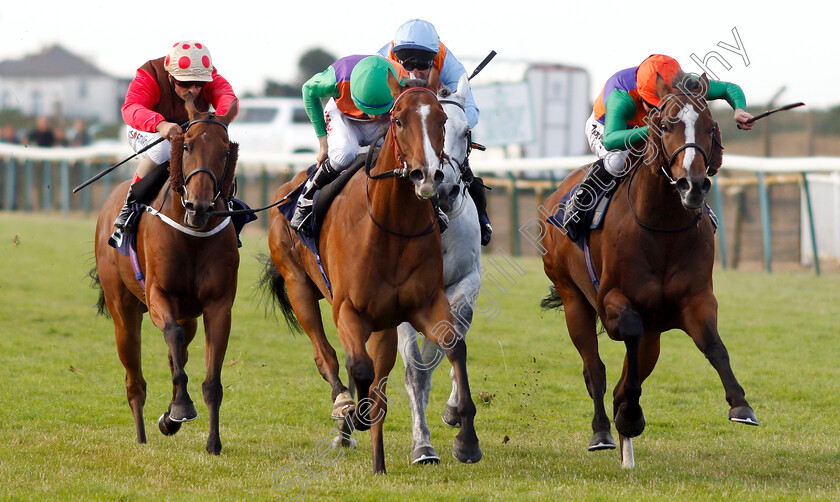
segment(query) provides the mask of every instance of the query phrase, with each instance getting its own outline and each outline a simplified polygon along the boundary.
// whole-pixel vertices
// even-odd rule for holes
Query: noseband
[[[212,201],[214,201],[221,195],[218,180],[214,173],[209,169],[205,167],[200,167],[192,171],[186,176],[184,176],[183,169],[183,163],[181,163],[182,176],[184,179],[184,183],[180,191],[182,205],[186,205],[187,193],[187,184],[191,177],[199,173],[205,173],[209,175],[213,182],[213,189],[215,194]],[[194,120],[188,123],[185,129],[185,133],[193,125],[197,123],[208,123],[220,125],[224,128],[227,134],[228,128],[227,124],[216,120],[212,118]],[[225,154],[225,165],[222,178],[225,178],[228,167],[228,159],[231,151],[228,149]]]

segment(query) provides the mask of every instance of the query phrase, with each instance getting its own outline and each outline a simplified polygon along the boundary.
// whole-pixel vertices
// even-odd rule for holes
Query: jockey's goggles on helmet
[[[173,78],[173,80],[178,87],[184,88],[188,88],[195,87],[202,88],[207,82],[199,81],[180,81]]]

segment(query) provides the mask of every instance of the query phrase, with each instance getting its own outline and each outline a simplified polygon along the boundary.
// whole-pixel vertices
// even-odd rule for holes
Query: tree
[[[338,58],[323,49],[319,48],[314,48],[306,51],[301,57],[298,64],[299,72],[299,82],[301,86],[310,78],[314,75],[322,72]]]

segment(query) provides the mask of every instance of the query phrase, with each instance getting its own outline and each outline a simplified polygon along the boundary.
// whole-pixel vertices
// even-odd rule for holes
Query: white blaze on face
[[[690,103],[686,103],[676,116],[685,124],[684,134],[685,132],[686,143],[695,143],[695,125],[699,115]],[[688,148],[684,151],[683,168],[688,172],[696,154],[696,148]]]
[[[427,120],[431,112],[431,105],[420,105],[418,112],[421,118],[422,129],[423,131],[423,145],[425,153],[427,167],[432,161],[432,160],[437,158],[437,156],[432,145],[429,133]]]

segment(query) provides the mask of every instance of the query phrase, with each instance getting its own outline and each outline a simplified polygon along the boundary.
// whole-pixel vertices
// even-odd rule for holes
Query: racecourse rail
[[[49,212],[59,208],[66,216],[74,206],[89,214],[93,209],[90,186],[73,195],[72,188],[97,173],[133,154],[127,145],[114,141],[106,141],[83,147],[41,148],[0,143],[0,208],[4,210],[40,211]],[[803,241],[810,244],[809,249],[816,273],[820,273],[819,256],[815,228],[811,185],[815,183],[826,184],[833,190],[833,219],[831,223],[835,248],[840,249],[840,157],[756,157],[724,154],[723,167],[728,171],[744,171],[754,176],[731,178],[719,176],[713,185],[716,214],[723,220],[720,190],[729,185],[757,184],[759,192],[765,269],[771,271],[772,259],[770,208],[767,186],[773,183],[799,183],[807,225],[803,223]],[[521,190],[533,190],[541,203],[567,172],[593,161],[593,156],[538,158],[490,158],[479,153],[470,159],[473,170],[485,178],[485,184],[506,188],[511,196],[511,231],[512,253],[520,254],[523,228],[518,212],[517,197]],[[262,181],[261,201],[246,200],[253,208],[270,203],[269,176],[285,176],[287,180],[296,172],[313,164],[314,157],[312,153],[287,155],[242,151],[239,158],[240,183]],[[130,162],[93,184],[104,194],[109,193],[114,184],[127,180],[135,165]],[[718,233],[723,268],[727,267],[725,230],[721,224]],[[75,196],[79,202],[70,203]]]

